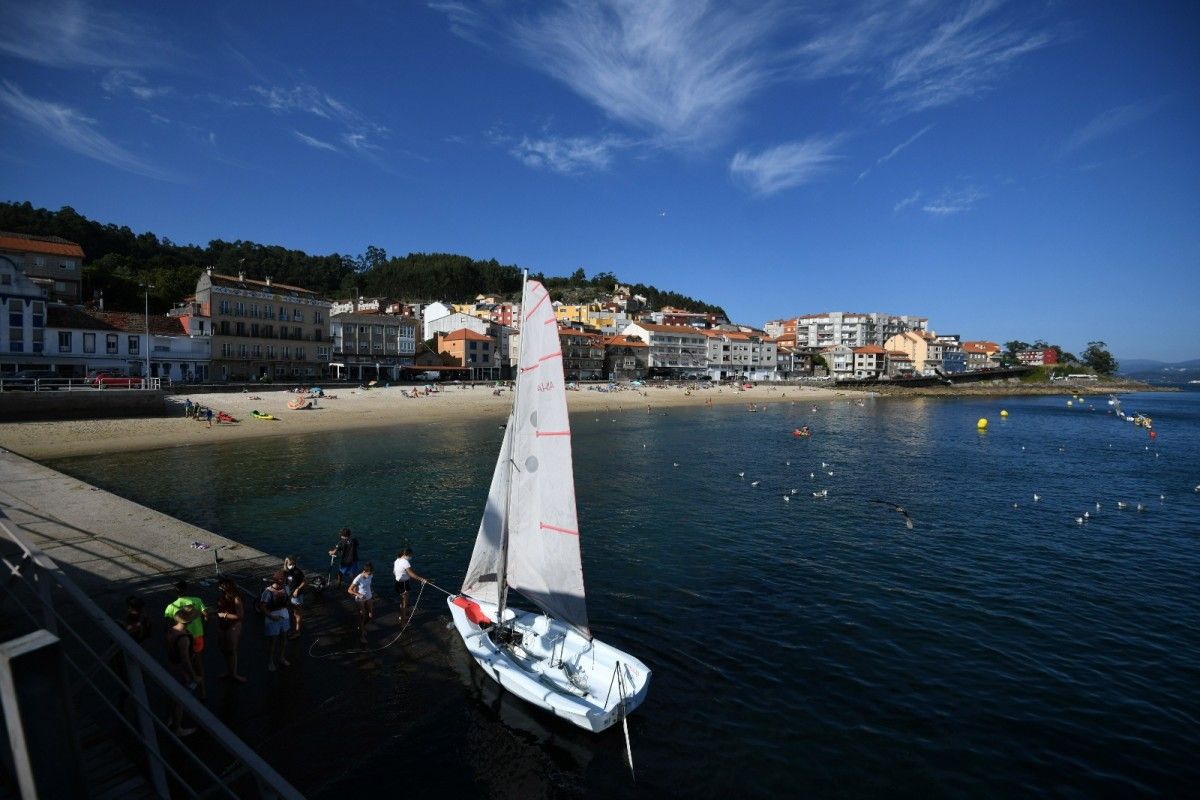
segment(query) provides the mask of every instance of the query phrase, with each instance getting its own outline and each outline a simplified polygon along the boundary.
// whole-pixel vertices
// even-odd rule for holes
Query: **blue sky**
[[[937,331],[995,340],[1044,338],[1078,353],[1090,339],[1104,339],[1118,357],[1200,357],[1200,46],[1200,5],[1186,3],[1030,2],[578,2],[102,3],[0,0],[0,182],[3,198],[59,207],[185,242],[243,238],[324,253],[444,251],[520,264],[550,274],[606,271],[722,304],[735,320],[758,325],[769,319],[830,309],[926,315]]]

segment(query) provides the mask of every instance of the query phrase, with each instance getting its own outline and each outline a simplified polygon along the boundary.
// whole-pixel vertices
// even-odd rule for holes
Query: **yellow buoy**
[[[985,418],[980,418],[977,422],[977,429],[981,431],[986,430],[988,425],[988,420]]]
[[[1000,415],[1002,417],[1007,417],[1009,413],[1005,410],[1001,410]]]

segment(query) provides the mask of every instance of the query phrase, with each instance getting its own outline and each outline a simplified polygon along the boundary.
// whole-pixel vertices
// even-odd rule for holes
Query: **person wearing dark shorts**
[[[428,580],[416,573],[412,567],[411,560],[413,556],[412,548],[404,547],[397,555],[393,568],[395,583],[395,589],[401,600],[401,606],[400,621],[404,622],[408,609],[408,590],[411,582],[418,581],[424,583]]]
[[[339,533],[339,540],[335,547],[329,551],[329,555],[334,556],[338,564],[337,581],[335,585],[340,586],[343,580],[350,581],[358,572],[358,539],[353,537],[349,528],[343,528]]]

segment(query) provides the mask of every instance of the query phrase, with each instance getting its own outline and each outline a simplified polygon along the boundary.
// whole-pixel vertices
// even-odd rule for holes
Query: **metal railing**
[[[7,540],[19,548],[12,558],[0,558],[9,571],[2,600],[12,600],[35,626],[51,631],[63,641],[63,660],[82,694],[74,702],[86,701],[102,715],[97,723],[113,732],[132,736],[145,753],[146,779],[159,798],[212,796],[302,799],[302,795],[195,698],[79,588],[56,563],[16,530],[17,526],[0,510],[0,542]],[[149,705],[147,686],[165,694],[167,702],[181,704],[188,719],[205,732],[213,749],[223,751],[227,762],[219,765],[209,754],[202,758],[185,745]],[[69,609],[55,608],[55,593],[71,602]],[[119,706],[131,700],[134,711],[131,721]],[[99,684],[120,687],[115,698]],[[84,622],[74,626],[66,615]],[[169,744],[169,758],[161,745]],[[29,591],[18,594],[17,587],[23,587]],[[118,657],[122,667],[114,668]],[[85,628],[87,637],[77,629]]]
[[[37,392],[60,391],[85,391],[125,389],[140,390],[144,389],[155,390],[161,389],[163,379],[156,377],[146,379],[137,377],[129,378],[114,376],[106,380],[71,378],[20,378],[0,376],[0,392],[11,391],[28,391]]]

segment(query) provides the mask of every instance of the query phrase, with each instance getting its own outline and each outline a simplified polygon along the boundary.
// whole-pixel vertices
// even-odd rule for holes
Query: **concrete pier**
[[[210,644],[203,656],[207,681],[207,707],[298,789],[309,797],[340,797],[360,787],[363,776],[382,781],[402,754],[414,764],[454,750],[448,745],[463,732],[442,728],[442,720],[461,719],[472,677],[465,652],[446,629],[445,597],[428,589],[404,635],[385,567],[376,581],[378,599],[366,646],[359,644],[355,609],[344,587],[306,595],[303,637],[288,643],[287,656],[292,665],[274,672],[267,671],[262,622],[249,599],[240,649],[240,672],[250,678],[246,685],[219,679],[225,666],[217,644],[215,617],[208,623]],[[162,610],[174,598],[171,583],[184,577],[210,608],[216,602],[215,573],[232,576],[250,599],[263,589],[263,579],[281,566],[281,559],[109,493],[0,448],[0,505],[9,519],[115,619],[123,617],[126,596],[141,595],[155,626],[145,648],[162,661],[164,656]],[[311,574],[324,574],[327,565],[301,564]],[[198,736],[188,740],[190,747],[204,747]],[[192,548],[193,541],[209,545],[205,550]],[[168,704],[157,700],[165,716]]]

